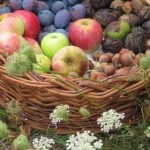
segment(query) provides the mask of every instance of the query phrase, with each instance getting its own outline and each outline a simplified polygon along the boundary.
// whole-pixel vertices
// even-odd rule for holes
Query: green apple
[[[41,47],[43,54],[50,58],[51,59],[52,59],[56,52],[60,50],[62,48],[66,46],[69,46],[69,41],[68,39],[64,34],[60,33],[50,33],[45,36],[44,37],[41,42]]]
[[[49,71],[51,67],[51,63],[50,59],[46,56],[42,54],[36,54],[36,60],[37,62],[32,64],[33,66],[33,71],[38,72],[36,73],[41,73],[48,72]]]
[[[130,31],[130,27],[129,23],[128,23],[124,21],[115,21],[111,23],[105,28],[104,33],[106,37],[109,37],[113,39],[118,39],[122,41],[124,40],[127,35]]]

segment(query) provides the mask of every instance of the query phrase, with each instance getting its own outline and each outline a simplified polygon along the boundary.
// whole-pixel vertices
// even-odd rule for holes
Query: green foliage
[[[27,56],[29,60],[33,63],[36,63],[36,57],[34,52],[30,45],[28,43],[24,43],[26,44],[22,45],[21,50],[20,48],[19,54],[23,54]]]
[[[0,120],[0,138],[7,138],[9,134],[9,131],[6,123],[5,123]]]
[[[20,103],[18,100],[13,99],[8,103],[7,110],[10,114],[19,114],[21,112]]]
[[[79,111],[81,115],[85,118],[88,118],[90,116],[90,112],[88,111],[89,110],[84,107],[81,107]]]
[[[21,134],[15,139],[14,140],[12,144],[14,149],[17,150],[26,150],[31,148],[30,142],[27,137],[28,136],[26,136],[22,134]]]
[[[14,54],[7,57],[7,61],[5,62],[4,66],[6,70],[6,73],[11,76],[19,76],[24,74],[31,70],[32,70],[32,63],[28,57],[26,55],[17,53],[14,53]]]
[[[140,60],[140,67],[144,70],[146,71],[147,70],[150,68],[150,56],[148,55],[149,56],[142,57]]]

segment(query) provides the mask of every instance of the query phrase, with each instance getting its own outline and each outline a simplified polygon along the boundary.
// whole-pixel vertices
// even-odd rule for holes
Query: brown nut
[[[112,60],[111,59],[110,56],[106,54],[102,54],[99,59],[100,64],[101,63],[105,63],[103,62],[108,63]]]

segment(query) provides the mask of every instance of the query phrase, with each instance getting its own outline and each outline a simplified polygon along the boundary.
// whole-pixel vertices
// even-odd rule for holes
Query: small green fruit
[[[6,123],[5,123],[0,120],[0,138],[7,138],[8,137],[9,131]]]
[[[49,71],[51,67],[51,63],[50,59],[46,56],[42,54],[36,54],[36,63],[31,64],[33,65],[33,71],[38,72],[36,73],[41,73],[48,72]]]
[[[118,39],[122,41],[124,40],[127,35],[130,31],[130,27],[129,23],[128,23],[124,21],[115,21],[111,23],[105,28],[104,33],[104,35],[107,37],[109,37],[113,39]]]

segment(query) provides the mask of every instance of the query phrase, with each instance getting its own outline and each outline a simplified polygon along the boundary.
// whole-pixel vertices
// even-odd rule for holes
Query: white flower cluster
[[[149,139],[150,137],[150,125],[144,132]]]
[[[103,112],[101,117],[97,119],[98,126],[99,124],[101,128],[101,131],[106,132],[108,133],[109,131],[120,128],[122,125],[121,119],[124,119],[125,118],[125,114],[123,113],[120,114],[115,111],[116,110],[110,109],[109,111],[105,112]]]
[[[40,136],[42,137],[33,139],[32,145],[33,143],[33,148],[36,150],[51,150],[49,149],[53,147],[51,146],[55,143],[53,139],[50,139],[46,137]]]
[[[58,125],[56,124],[62,121],[68,121],[69,113],[69,106],[67,105],[58,105],[60,106],[56,106],[56,107],[50,115],[51,123],[55,125]]]
[[[98,150],[102,148],[103,144],[102,140],[97,138],[98,137],[94,136],[94,134],[89,131],[85,131],[82,133],[77,132],[76,135],[72,135],[68,138],[70,139],[66,141],[66,148],[67,146],[66,150]]]

